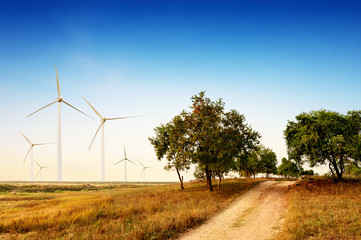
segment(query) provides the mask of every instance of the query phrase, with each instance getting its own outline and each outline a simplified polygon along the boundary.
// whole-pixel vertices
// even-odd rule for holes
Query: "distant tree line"
[[[169,122],[165,124],[161,124],[154,129],[155,136],[149,138],[159,160],[165,158],[167,161],[166,170],[176,170],[180,183],[180,188],[184,190],[182,172],[190,169],[191,165],[195,166],[194,177],[201,179],[205,179],[207,188],[212,192],[212,179],[218,178],[218,187],[222,180],[230,171],[234,171],[245,177],[255,177],[260,173],[265,174],[267,178],[271,174],[277,174],[287,177],[297,177],[303,175],[314,175],[313,170],[305,170],[301,167],[306,161],[312,167],[324,164],[328,164],[331,176],[336,181],[341,181],[343,174],[361,175],[361,169],[359,165],[361,157],[361,111],[351,111],[344,115],[335,112],[323,110],[302,113],[296,116],[296,121],[289,121],[284,132],[289,159],[283,158],[277,169],[277,156],[272,150],[260,144],[261,135],[247,124],[244,116],[235,110],[225,111],[224,102],[220,99],[213,101],[205,95],[204,91],[191,97],[192,104],[188,111],[184,110]]]

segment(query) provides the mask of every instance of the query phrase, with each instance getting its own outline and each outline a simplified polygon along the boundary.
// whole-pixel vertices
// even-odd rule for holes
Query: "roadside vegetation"
[[[320,240],[333,239],[361,239],[361,180],[353,179],[345,179],[345,181],[335,184],[332,180],[324,178],[319,178],[315,179],[311,180],[304,180],[300,181],[291,187],[288,193],[289,208],[283,230],[275,239],[301,240],[306,239]]]
[[[238,179],[235,180],[225,180],[222,189],[210,193],[205,188],[205,182],[185,183],[185,191],[180,191],[176,185],[116,185],[96,187],[87,185],[75,186],[53,186],[46,191],[43,186],[39,185],[24,186],[0,185],[0,239],[172,239],[180,233],[203,222],[221,209],[225,208],[237,197],[262,180]]]
[[[284,134],[288,150],[289,158],[293,160],[299,165],[308,162],[311,167],[327,164],[329,166],[330,174],[335,182],[343,181],[343,176],[348,165],[354,166],[358,168],[361,161],[361,111],[349,111],[345,115],[337,112],[321,110],[302,113],[296,116],[296,121],[288,121]]]

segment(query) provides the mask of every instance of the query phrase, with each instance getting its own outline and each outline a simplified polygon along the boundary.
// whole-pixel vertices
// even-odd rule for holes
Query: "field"
[[[361,181],[357,180],[350,180],[336,184],[330,180],[321,179],[309,180],[300,181],[290,189],[288,195],[289,207],[283,232],[276,238],[279,239],[330,239],[361,239]]]
[[[203,222],[215,213],[229,205],[235,198],[261,181],[251,179],[249,180],[226,180],[219,191],[209,192],[204,188],[205,183],[186,183],[184,191],[180,191],[178,184],[158,185],[124,185],[120,184],[100,185],[79,184],[63,185],[22,185],[16,184],[0,185],[0,239],[169,239],[175,237],[188,228],[195,226]]]

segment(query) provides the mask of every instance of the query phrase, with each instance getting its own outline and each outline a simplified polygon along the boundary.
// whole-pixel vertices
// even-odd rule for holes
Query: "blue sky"
[[[190,97],[203,89],[211,99],[223,98],[227,109],[233,108],[244,114],[253,128],[261,133],[263,143],[275,151],[280,159],[287,156],[282,133],[288,120],[292,120],[299,113],[323,108],[344,113],[349,110],[360,109],[361,61],[361,4],[356,1],[108,1],[0,1],[0,108],[1,112],[0,161],[0,180],[28,180],[28,166],[21,163],[28,147],[17,130],[19,129],[39,141],[56,141],[56,106],[46,109],[30,118],[24,119],[28,114],[56,98],[55,63],[58,68],[62,94],[65,99],[89,114],[94,114],[80,97],[85,96],[100,112],[110,116],[145,115],[142,119],[110,123],[106,128],[106,163],[108,180],[118,180],[121,169],[113,169],[112,164],[122,155],[122,146],[127,144],[127,153],[134,158],[160,167],[146,173],[150,180],[176,180],[176,176],[162,171],[162,163],[157,162],[152,148],[147,138],[153,134],[153,128],[159,124],[167,122],[175,115],[190,105]],[[99,180],[98,166],[101,142],[95,142],[94,149],[86,151],[98,124],[64,107],[62,119],[63,129],[63,163],[65,180]],[[39,161],[56,166],[56,144],[35,151]],[[42,178],[50,180],[55,179],[55,169],[50,169]],[[139,171],[135,168],[129,174],[130,180],[137,180]]]

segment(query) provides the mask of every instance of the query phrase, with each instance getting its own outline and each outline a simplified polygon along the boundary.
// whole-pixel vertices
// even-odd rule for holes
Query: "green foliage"
[[[290,158],[296,160],[300,163],[307,161],[311,167],[322,164],[328,164],[329,168],[334,180],[342,180],[345,164],[349,162],[358,162],[361,158],[361,111],[350,111],[345,115],[335,112],[322,110],[299,114],[296,118],[296,121],[289,121],[284,133]]]
[[[278,168],[278,174],[287,177],[295,177],[299,176],[300,172],[300,169],[296,163],[292,161],[285,158],[282,158],[282,162],[280,166]]]
[[[305,175],[310,176],[315,175],[313,170],[312,169],[310,170],[301,170],[299,174],[299,175],[303,176],[301,175]]]
[[[350,175],[357,176],[355,177],[360,176],[361,176],[361,169],[357,163],[353,162],[349,163],[345,166],[345,173]]]
[[[186,123],[182,115],[174,117],[170,122],[166,124],[162,124],[154,129],[156,136],[149,139],[151,143],[154,147],[156,154],[160,161],[164,156],[168,161],[168,162],[165,168],[166,170],[176,169],[177,171],[181,171],[188,170],[190,166],[190,161],[184,153],[187,146],[187,140],[184,136],[186,135],[187,129]]]
[[[231,170],[236,168],[235,159],[245,152],[249,151],[258,144],[260,135],[249,127],[245,122],[245,117],[234,110],[227,112],[224,111],[224,102],[220,99],[213,101],[205,96],[205,92],[201,92],[192,97],[192,104],[189,111],[184,111],[179,115],[175,116],[171,122],[167,124],[162,124],[155,129],[156,137],[149,139],[153,146],[159,159],[165,156],[168,161],[168,169],[176,168],[181,169],[189,169],[190,163],[194,164],[204,171],[207,181],[207,187],[212,191],[211,178],[212,173],[221,176]]]
[[[205,170],[198,166],[197,165],[193,174],[196,179],[202,179],[202,180],[206,179]]]
[[[159,161],[164,157],[168,160],[167,164],[165,167],[166,170],[176,170],[181,185],[181,189],[184,190],[183,183],[183,178],[180,173],[180,171],[189,170],[191,162],[186,154],[186,148],[188,147],[187,128],[186,122],[183,116],[179,115],[174,117],[171,122],[166,124],[162,124],[154,129],[157,136],[149,139],[154,148]]]
[[[257,173],[264,173],[268,176],[269,174],[273,174],[277,173],[277,157],[275,153],[270,149],[260,145],[253,150],[242,156],[238,159],[239,167],[241,174],[247,177],[254,176],[254,178]]]

